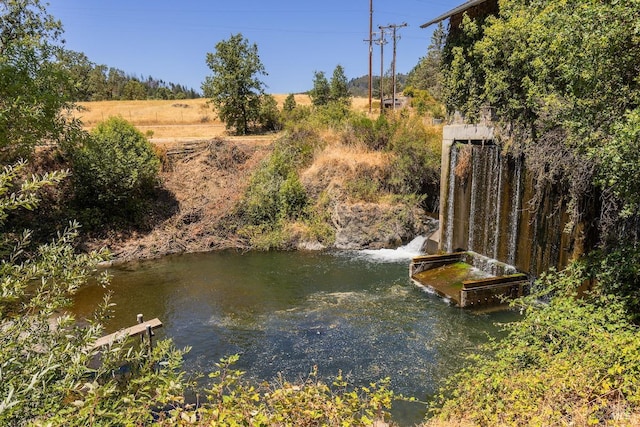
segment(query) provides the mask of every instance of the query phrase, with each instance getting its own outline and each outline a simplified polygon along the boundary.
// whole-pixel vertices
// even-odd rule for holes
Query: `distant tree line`
[[[57,63],[71,80],[72,94],[72,100],[77,102],[88,101],[119,100],[172,99],[191,99],[201,97],[200,93],[191,88],[151,77],[137,76],[127,73],[122,70],[104,65],[92,63],[84,53],[64,50],[58,54]]]
[[[349,80],[347,84],[347,87],[350,94],[355,97],[368,97],[368,75],[365,75]],[[372,97],[376,99],[380,97],[380,76],[373,75],[372,78]],[[396,88],[398,92],[402,92],[407,82],[408,74],[398,73],[396,76]],[[392,79],[391,75],[384,75],[383,88],[384,93],[392,93]]]

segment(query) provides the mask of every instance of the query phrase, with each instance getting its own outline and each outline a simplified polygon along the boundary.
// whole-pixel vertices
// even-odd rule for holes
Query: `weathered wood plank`
[[[162,323],[157,317],[148,321],[118,331],[100,338],[91,346],[91,350],[112,344],[117,341],[125,337],[132,337],[140,335],[146,332],[149,327],[153,330],[162,327]]]
[[[477,288],[488,287],[496,285],[503,285],[507,286],[516,282],[521,282],[528,283],[528,278],[525,274],[517,273],[517,274],[485,278],[474,280],[462,281],[463,289],[472,289]]]

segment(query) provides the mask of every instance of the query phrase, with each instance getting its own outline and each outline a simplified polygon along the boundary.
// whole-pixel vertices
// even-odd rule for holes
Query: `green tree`
[[[281,129],[281,124],[280,113],[277,107],[277,101],[272,95],[264,94],[260,100],[260,108],[258,122],[261,128],[266,131],[275,131]]]
[[[331,94],[331,88],[329,82],[326,77],[324,71],[316,71],[314,74],[313,87],[309,94],[310,97],[314,106],[323,106],[328,104],[330,100]]]
[[[213,73],[212,77],[208,75],[202,85],[204,96],[210,99],[220,118],[225,124],[228,129],[235,129],[235,133],[244,135],[249,131],[252,124],[258,119],[260,108],[260,99],[264,91],[264,83],[259,79],[259,75],[266,75],[265,69],[259,58],[257,44],[252,44],[239,33],[219,42],[215,45],[216,53],[207,53],[206,62]]]
[[[37,144],[48,142],[58,142],[73,128],[73,123],[68,121],[64,112],[72,108],[70,96],[72,92],[71,82],[66,71],[55,63],[55,57],[63,49],[56,43],[61,33],[63,26],[49,14],[39,0],[8,0],[0,2],[0,160],[6,164],[20,157],[29,157]]]
[[[287,112],[291,112],[295,109],[297,105],[294,94],[290,93],[286,98],[283,104],[283,111]]]
[[[72,83],[71,87],[73,91],[71,95],[74,101],[90,101],[92,97],[91,88],[89,84],[94,66],[84,53],[65,50],[58,51],[57,60],[58,65],[68,72],[70,78]]]
[[[123,88],[122,99],[131,100],[143,100],[147,99],[147,93],[146,88],[140,81],[132,80],[127,81]]]
[[[108,87],[107,78],[108,69],[106,65],[96,65],[89,74],[87,84],[91,97],[90,101],[99,101],[111,99],[112,94]]]
[[[336,102],[345,105],[350,105],[351,101],[351,96],[348,89],[348,83],[347,78],[345,74],[344,69],[341,65],[337,65],[334,70],[330,83],[330,91],[329,98],[332,102]]]
[[[107,78],[107,85],[109,93],[109,99],[118,100],[122,98],[123,90],[126,83],[128,79],[123,71],[116,68],[111,67],[108,71]]]
[[[165,100],[174,99],[174,95],[168,88],[164,87],[161,87],[156,90],[155,97],[157,99],[163,99]]]
[[[417,89],[429,91],[430,95],[437,100],[442,100],[442,73],[441,69],[442,63],[442,54],[447,36],[442,23],[439,23],[432,35],[430,44],[427,50],[427,56],[420,58],[418,63],[408,74],[406,85]]]
[[[141,205],[148,197],[157,182],[159,167],[159,160],[147,138],[132,125],[120,117],[112,117],[97,125],[88,137],[82,143],[69,148],[73,164],[73,172],[74,186],[79,203],[84,207],[93,207],[100,208],[102,213],[108,216],[128,216],[137,212]]]

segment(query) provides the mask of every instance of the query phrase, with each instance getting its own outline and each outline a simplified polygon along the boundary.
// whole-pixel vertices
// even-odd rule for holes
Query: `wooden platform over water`
[[[145,321],[132,326],[102,337],[97,340],[90,349],[96,349],[111,345],[120,340],[130,337],[134,337],[146,334],[150,342],[153,330],[162,327],[162,323],[157,317],[148,321]]]

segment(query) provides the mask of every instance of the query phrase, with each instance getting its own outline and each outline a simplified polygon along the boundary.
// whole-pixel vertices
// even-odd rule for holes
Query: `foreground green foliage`
[[[66,174],[58,173],[23,180],[24,163],[6,167],[0,175],[0,233],[2,244],[0,263],[0,362],[0,424],[15,426],[31,424],[40,425],[81,425],[131,422],[135,424],[144,423],[152,419],[154,405],[175,400],[181,396],[178,379],[182,374],[175,370],[180,360],[180,353],[170,348],[169,343],[160,343],[151,355],[145,348],[136,350],[119,342],[102,355],[102,363],[95,369],[88,366],[97,353],[90,345],[101,332],[100,321],[106,313],[108,302],[96,311],[94,319],[89,320],[86,327],[80,328],[65,310],[71,303],[70,297],[95,274],[95,265],[108,255],[103,252],[76,254],[74,244],[79,225],[73,223],[49,243],[33,247],[28,230],[19,235],[8,234],[4,227],[4,220],[18,209],[36,209],[39,201],[38,191],[61,180]],[[125,364],[131,371],[126,375],[113,375]],[[99,281],[106,283],[104,275]]]
[[[586,278],[584,266],[575,263],[568,271],[544,277],[539,285],[550,298],[548,303],[541,303],[532,297],[521,302],[526,314],[522,321],[508,325],[509,334],[507,338],[492,345],[488,354],[473,357],[471,366],[452,378],[441,399],[442,407],[436,412],[441,419],[466,420],[478,425],[632,425],[632,415],[640,410],[640,336],[620,300],[616,297],[600,293],[584,298],[576,298],[574,291]]]
[[[201,407],[176,409],[170,412],[170,418],[160,421],[161,425],[208,425],[231,426],[321,426],[369,426],[376,420],[388,419],[388,410],[396,396],[388,387],[388,379],[364,387],[350,388],[340,373],[330,385],[319,379],[317,369],[313,369],[306,379],[293,384],[281,377],[272,384],[264,383],[257,387],[242,380],[244,373],[233,368],[233,364],[238,360],[238,356],[233,356],[216,364],[216,370],[208,376],[214,381],[212,385],[207,391],[207,404]]]
[[[61,142],[73,131],[78,129],[77,123],[67,120],[65,113],[72,109],[71,98],[72,83],[54,62],[55,56],[62,49],[57,42],[62,30],[61,24],[49,14],[39,0],[10,0],[0,2],[0,160],[5,165],[23,158],[29,158],[37,144]]]

